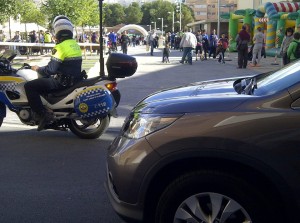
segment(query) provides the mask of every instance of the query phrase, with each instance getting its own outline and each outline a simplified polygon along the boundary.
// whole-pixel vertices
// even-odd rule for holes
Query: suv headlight
[[[136,113],[132,115],[130,115],[125,123],[123,130],[124,132],[124,136],[129,137],[127,138],[137,139],[146,136],[151,133],[158,130],[166,127],[173,123],[175,121],[183,115],[181,114],[146,114]]]

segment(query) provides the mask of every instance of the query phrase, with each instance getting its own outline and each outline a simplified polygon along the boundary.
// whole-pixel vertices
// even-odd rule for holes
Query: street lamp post
[[[104,65],[103,47],[103,22],[102,18],[103,10],[103,0],[99,0],[99,9],[100,15],[99,13],[100,19],[100,31],[99,29],[100,33],[100,57],[99,61],[100,65],[100,71],[99,75],[100,77],[104,77],[105,76]]]
[[[151,31],[151,23],[150,25],[146,25],[149,26],[149,31]]]
[[[180,27],[179,28],[181,32],[182,26],[182,8],[181,10],[182,6],[181,8],[182,0],[177,0],[177,13],[179,8],[179,23]]]
[[[157,19],[161,19],[162,23],[161,21],[161,31],[163,36],[163,18],[159,18]]]
[[[172,12],[168,12],[169,14],[172,13],[172,32],[174,32],[174,14],[175,12],[173,10]]]
[[[217,16],[218,14],[217,21],[217,34],[220,38],[220,0],[218,0],[218,3],[217,8],[218,6],[217,11]]]
[[[156,30],[157,29],[156,24],[156,22],[152,22],[150,23],[154,23],[154,29]]]

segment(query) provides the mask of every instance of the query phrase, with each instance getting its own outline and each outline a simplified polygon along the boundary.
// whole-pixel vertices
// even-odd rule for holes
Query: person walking
[[[49,44],[53,42],[52,37],[49,31],[47,30],[46,29],[44,36],[44,42],[45,44]],[[49,50],[53,47],[46,47],[45,49],[45,53],[48,53],[52,50]]]
[[[293,36],[294,32],[293,28],[290,27],[286,29],[285,35],[282,42],[280,49],[280,54],[282,57],[282,61],[283,65],[287,65],[290,62],[288,57],[287,55],[287,51],[290,44],[293,40],[294,39]]]
[[[36,31],[34,30],[32,31],[31,31],[29,35],[30,43],[37,43],[38,42],[38,38],[36,34]]]
[[[14,36],[12,40],[14,42],[21,42],[22,40],[21,36],[19,31],[16,31]]]
[[[204,53],[204,60],[207,60],[207,56],[209,48],[209,45],[208,36],[206,32],[206,30],[202,30],[202,46]]]
[[[295,32],[293,36],[294,36],[294,38],[292,42],[290,44],[287,50],[287,55],[290,61],[291,62],[292,62],[300,58],[300,34],[299,32]]]
[[[109,40],[111,44],[110,43],[111,49],[113,52],[116,51],[117,51],[117,37],[116,33],[113,32],[115,31],[111,31],[109,35],[108,36]]]
[[[126,31],[122,32],[122,34],[120,40],[123,53],[123,54],[127,54],[128,50],[129,38]]]
[[[211,33],[209,41],[209,59],[212,56],[215,60],[216,56],[216,50],[218,41],[218,37],[215,33],[215,29],[213,32],[214,33]]]
[[[22,42],[22,39],[19,31],[16,31],[14,36],[12,40],[12,42]],[[14,44],[13,49],[19,51],[20,49],[20,47],[19,46],[15,46]]]
[[[147,40],[147,42],[150,48],[150,55],[153,56],[153,52],[155,45],[156,38],[156,34],[153,29],[149,34]]]
[[[227,39],[225,34],[222,34],[220,39],[218,40],[218,44],[217,44],[218,46],[216,52],[217,50],[217,55],[219,55],[218,62],[221,63],[225,64],[225,59],[224,61],[225,53],[226,49],[227,51],[228,46],[229,42],[228,44],[228,39]]]
[[[201,30],[198,30],[196,36],[197,41],[196,52],[195,51],[196,55],[196,60],[197,62],[197,58],[199,55],[199,60],[201,60],[202,50],[202,41],[203,41],[202,37]]]
[[[171,49],[175,49],[175,37],[177,35],[173,32],[172,31],[170,38],[171,45]]]
[[[180,47],[183,48],[183,53],[182,58],[180,62],[181,63],[183,64],[185,60],[186,56],[188,60],[188,62],[191,66],[192,64],[192,49],[194,49],[195,48],[197,44],[197,40],[195,35],[188,30],[188,28],[185,28],[184,30],[185,32],[182,37],[180,44]]]
[[[135,47],[137,44],[136,45],[137,39],[135,35],[133,35],[131,41],[133,47]]]
[[[252,62],[250,66],[255,67],[255,66],[259,67],[260,66],[260,62],[262,53],[262,50],[264,42],[264,34],[262,32],[262,28],[258,26],[257,31],[253,38],[254,45],[252,55]]]
[[[42,30],[40,30],[38,34],[38,42],[40,43],[44,43],[45,42],[44,35],[44,31]]]
[[[169,59],[170,53],[170,47],[169,43],[166,43],[164,48],[163,51],[163,55],[162,62],[165,63],[163,62],[167,63],[170,63]]]
[[[250,36],[248,32],[246,30],[246,26],[244,25],[243,24],[242,29],[238,34],[236,38],[238,54],[238,67],[236,67],[240,69],[243,68],[247,68],[248,56],[248,44],[250,40]]]
[[[3,31],[4,30],[0,30],[0,42],[5,42],[5,35]]]

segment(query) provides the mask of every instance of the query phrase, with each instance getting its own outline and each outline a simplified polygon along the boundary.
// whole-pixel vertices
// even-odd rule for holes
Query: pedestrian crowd
[[[297,29],[295,33],[294,30],[294,29],[290,27],[286,29],[285,35],[282,42],[280,50],[280,54],[282,57],[282,61],[283,65],[287,65],[287,64],[300,58],[300,24],[299,24],[296,29]]]
[[[198,30],[194,33],[186,27],[183,32],[166,32],[166,35],[158,35],[155,30],[151,30],[146,38],[135,34],[128,35],[125,30],[120,34],[113,31],[103,34],[103,50],[108,54],[112,52],[121,51],[126,55],[128,52],[128,46],[133,47],[141,45],[146,45],[147,51],[150,51],[150,55],[154,56],[154,49],[159,48],[163,48],[162,62],[170,63],[169,59],[172,50],[177,50],[182,51],[182,56],[180,63],[193,65],[193,56],[195,56],[195,61],[202,61],[211,58],[216,59],[220,64],[224,64],[225,53],[229,46],[229,40],[225,33],[218,36],[214,30],[209,34],[204,30]],[[262,57],[266,57],[265,43],[266,39],[263,28],[259,27],[256,30],[252,39],[247,25],[243,25],[242,28],[235,38],[238,55],[237,69],[247,68],[248,65],[252,67],[260,67]],[[287,28],[279,50],[279,54],[282,58],[282,64],[285,65],[299,58],[300,58],[300,23],[294,32],[292,27]],[[14,35],[11,39],[7,39],[7,35],[0,29],[0,42],[10,41],[11,42],[49,43],[54,43],[55,41],[52,35],[48,30],[30,31],[28,35],[16,31]],[[98,32],[83,33],[75,35],[75,40],[81,43],[88,42],[98,44],[100,43],[100,37]],[[31,53],[49,53],[51,48],[33,48]],[[26,46],[13,47],[18,50],[21,54],[25,54],[28,50]],[[97,49],[99,54],[99,46],[91,48],[94,53]]]
[[[195,55],[195,61],[201,60],[202,61],[208,58],[218,59],[216,60],[221,64],[225,64],[225,53],[229,46],[229,40],[225,33],[218,36],[214,29],[209,36],[205,30],[197,30],[197,32],[193,32],[189,29],[185,27],[184,32],[173,33],[167,33],[165,37],[156,35],[155,30],[150,31],[147,37],[147,45],[146,49],[150,51],[150,55],[154,56],[154,49],[158,47],[160,38],[164,40],[160,43],[164,45],[163,49],[162,62],[169,62],[169,57],[171,53],[171,50],[178,50],[182,51],[182,57],[179,62],[182,64],[186,63],[192,65],[193,63],[193,55]],[[238,55],[237,67],[238,69],[247,68],[248,64],[252,67],[260,67],[262,57],[266,58],[266,50],[265,48],[266,38],[263,32],[263,28],[259,27],[256,29],[252,39],[247,25],[243,25],[240,31],[235,38]],[[300,24],[299,24],[295,33],[293,28],[287,28],[280,48],[279,53],[283,61],[283,65],[285,65],[299,58],[300,58]]]
[[[103,34],[103,50],[110,53],[110,51],[121,51],[125,54],[127,54],[128,46],[133,47],[138,46],[144,44],[144,37],[136,34],[132,35],[128,35],[126,31],[125,31],[120,34],[116,33],[113,30]],[[26,35],[25,32],[16,31],[12,38],[8,39],[6,34],[0,29],[0,42],[15,42],[38,43],[54,43],[55,41],[51,33],[47,29],[46,31],[42,30],[37,31],[33,30]],[[96,32],[84,32],[80,33],[73,38],[80,43],[91,43],[100,44],[100,36],[98,31]],[[33,53],[38,52],[42,54],[50,52],[49,49],[45,48],[42,49],[42,53],[40,48],[36,48],[32,48]],[[28,49],[24,46],[14,47],[14,50],[18,50],[21,54],[25,54]],[[91,50],[95,52],[97,48],[99,54],[99,46],[95,47],[93,46],[92,48],[86,47],[87,51]],[[119,45],[120,49],[118,50]]]
[[[248,47],[251,40],[249,32],[246,25],[243,25],[241,30],[236,37],[238,56],[238,68],[246,68],[249,60],[251,61],[250,64],[251,67],[261,67],[261,60],[262,56],[266,57],[265,42],[265,36],[261,27],[259,27],[254,31],[256,31],[252,39],[253,43],[249,51]],[[288,27],[285,32],[285,34],[280,46],[279,55],[277,55],[277,51],[275,57],[280,56],[282,59],[282,65],[284,66],[293,61],[300,58],[300,23],[296,29],[296,33],[292,27]]]
[[[26,36],[26,32],[22,33],[20,31],[16,31],[13,36],[12,38],[8,39],[6,34],[1,29],[0,32],[0,42],[17,42],[38,43],[54,43],[54,40],[51,33],[50,34],[49,30],[43,31],[45,30],[40,30],[37,32],[34,30],[30,31]],[[31,52],[29,53],[38,53],[42,54],[50,52],[51,51],[47,48],[33,47],[30,48]],[[22,55],[26,54],[28,50],[26,46],[13,46],[13,50],[18,50]],[[2,47],[6,48],[3,46],[2,46]]]
[[[198,61],[198,59],[202,61],[208,58],[217,58],[219,63],[225,64],[224,55],[229,45],[228,39],[226,35],[222,34],[220,38],[216,35],[215,29],[209,36],[205,30],[199,30],[195,33],[188,29],[190,28],[185,28],[183,32],[168,32],[165,37],[160,36],[160,37],[156,34],[155,30],[150,31],[147,37],[147,51],[150,51],[150,55],[153,56],[154,54],[154,49],[159,47],[159,43],[164,45],[163,53],[162,62],[170,61],[165,59],[169,57],[171,50],[178,50],[182,51],[182,58],[180,61],[181,64],[187,63],[191,65],[193,64],[192,58],[195,53],[195,60]]]

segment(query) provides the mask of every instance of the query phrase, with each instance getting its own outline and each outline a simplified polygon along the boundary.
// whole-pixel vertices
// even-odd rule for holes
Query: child
[[[226,34],[222,34],[221,37],[218,42],[217,51],[217,55],[219,55],[219,57],[218,62],[221,63],[225,64],[224,55],[226,50],[228,46],[228,40],[225,35]]]
[[[163,62],[170,63],[169,58],[170,52],[169,43],[167,43],[166,42],[165,47],[163,50],[163,55],[162,62],[165,63]]]

